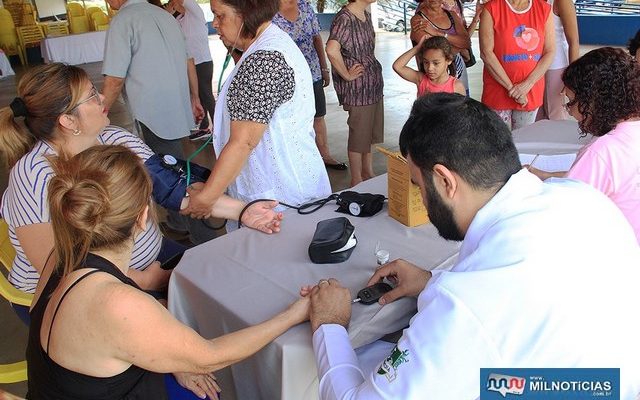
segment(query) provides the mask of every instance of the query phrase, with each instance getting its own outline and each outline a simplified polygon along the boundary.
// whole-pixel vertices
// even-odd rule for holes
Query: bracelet
[[[329,68],[321,68],[321,71],[324,72],[330,72]]]

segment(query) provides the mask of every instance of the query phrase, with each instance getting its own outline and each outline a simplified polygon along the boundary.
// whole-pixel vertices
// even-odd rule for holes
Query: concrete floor
[[[411,46],[409,38],[400,33],[380,32],[377,36],[376,55],[382,65],[385,85],[385,138],[384,147],[397,150],[399,133],[407,117],[416,94],[416,89],[414,85],[403,80],[394,73],[391,66],[394,60]],[[0,300],[0,348],[0,363],[13,362],[24,358],[26,343],[27,329],[16,316],[6,301]],[[346,143],[348,131],[346,123],[347,113],[339,107],[334,89],[331,84],[326,90],[327,104],[327,113],[326,120],[331,151],[333,156],[338,160],[347,162]],[[479,56],[477,35],[472,40],[478,64],[468,70],[472,98],[480,99],[482,87],[482,62]],[[16,95],[16,84],[24,72],[24,68],[16,67],[16,76],[0,80],[0,108],[8,105]],[[210,37],[210,44],[215,66],[213,88],[217,89],[219,76],[225,53],[224,48],[216,35]],[[111,123],[132,130],[132,120],[124,104],[115,104],[110,114]],[[333,190],[341,190],[349,186],[350,179],[349,172],[328,170]],[[103,78],[100,73],[102,62],[82,65],[98,88],[102,87]],[[378,175],[386,172],[386,159],[381,153],[373,152],[374,170]],[[12,385],[0,385],[0,389],[22,396],[26,394],[26,382]],[[6,188],[7,172],[5,166],[0,166],[0,192]],[[211,163],[210,158],[205,155],[198,160],[206,165]],[[187,150],[195,151],[195,144],[185,143]],[[591,48],[583,47],[583,53]]]

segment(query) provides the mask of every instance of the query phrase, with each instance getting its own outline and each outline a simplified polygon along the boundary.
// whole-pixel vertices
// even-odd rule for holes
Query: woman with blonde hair
[[[217,398],[218,387],[211,373],[252,355],[291,327],[306,320],[308,316],[308,298],[298,299],[286,310],[266,322],[208,341],[173,318],[165,308],[143,291],[127,275],[136,235],[145,230],[150,212],[149,201],[152,189],[151,181],[140,158],[122,146],[98,145],[85,150],[69,160],[59,159],[50,161],[54,174],[49,183],[49,206],[58,264],[47,262],[44,268],[53,270],[48,281],[40,280],[35,295],[27,350],[28,374],[28,397],[40,399],[167,399],[162,373],[173,373],[180,384],[201,397]]]
[[[17,253],[8,279],[17,289],[33,294],[45,262],[51,252],[54,241],[47,198],[47,184],[54,175],[47,157],[54,155],[72,156],[90,147],[101,144],[115,144],[127,147],[145,161],[154,155],[149,147],[136,136],[121,128],[110,125],[103,102],[104,98],[91,83],[85,71],[75,66],[54,63],[36,67],[27,71],[18,84],[18,94],[9,107],[0,109],[0,149],[10,170],[8,187],[3,196],[0,211],[9,226],[9,237]],[[170,272],[161,269],[158,261],[164,261],[186,248],[172,241],[164,240],[156,223],[152,221],[135,238],[129,275],[141,288],[157,291],[167,285]],[[245,225],[263,230],[268,233],[278,230],[281,215],[271,211],[276,203],[259,203],[252,206],[245,214],[242,221]],[[236,219],[245,204],[225,196],[211,209],[217,216]],[[28,323],[28,310],[24,307],[13,305],[19,316]]]

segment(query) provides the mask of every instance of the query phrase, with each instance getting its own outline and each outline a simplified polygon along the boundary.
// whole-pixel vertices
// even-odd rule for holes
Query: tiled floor
[[[385,138],[384,147],[397,150],[399,133],[409,113],[412,102],[415,98],[416,89],[414,85],[404,81],[393,72],[391,65],[400,54],[410,47],[410,42],[407,37],[400,33],[380,32],[377,37],[376,55],[382,64],[385,84]],[[17,361],[24,358],[27,330],[17,318],[6,301],[0,299],[0,363]],[[347,115],[338,105],[335,92],[331,86],[326,89],[327,103],[327,114],[326,119],[329,135],[329,143],[332,153],[337,160],[346,161]],[[473,44],[478,63],[468,71],[472,98],[480,99],[481,94],[481,84],[482,62],[479,56],[477,37],[473,37]],[[8,105],[15,96],[17,79],[23,74],[23,68],[16,68],[17,75],[0,81],[0,108]],[[210,44],[215,66],[213,87],[216,88],[224,55],[224,48],[216,36],[210,36]],[[115,104],[110,115],[112,123],[132,130],[132,120],[124,104]],[[348,186],[350,179],[348,171],[336,171],[330,170],[329,174],[333,190],[341,190]],[[83,65],[98,88],[102,87],[101,63]],[[374,171],[379,174],[386,172],[384,155],[374,152]],[[0,388],[19,395],[24,395],[26,391],[26,383],[12,385],[0,385]],[[0,166],[0,190],[4,191],[7,180],[7,172],[4,166]],[[205,155],[199,161],[205,164],[211,164]],[[195,144],[186,143],[187,148],[195,149]],[[589,50],[583,46],[584,51]]]

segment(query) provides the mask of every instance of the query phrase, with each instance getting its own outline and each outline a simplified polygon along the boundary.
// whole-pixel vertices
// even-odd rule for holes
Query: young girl
[[[394,62],[393,67],[394,71],[407,81],[414,82],[418,88],[418,97],[431,93],[445,92],[466,95],[466,91],[463,84],[453,76],[450,75],[453,58],[451,46],[447,39],[441,36],[434,36],[427,39],[424,35],[418,44],[403,54]],[[413,69],[407,66],[410,60],[420,52],[422,52],[423,62],[425,73]]]

